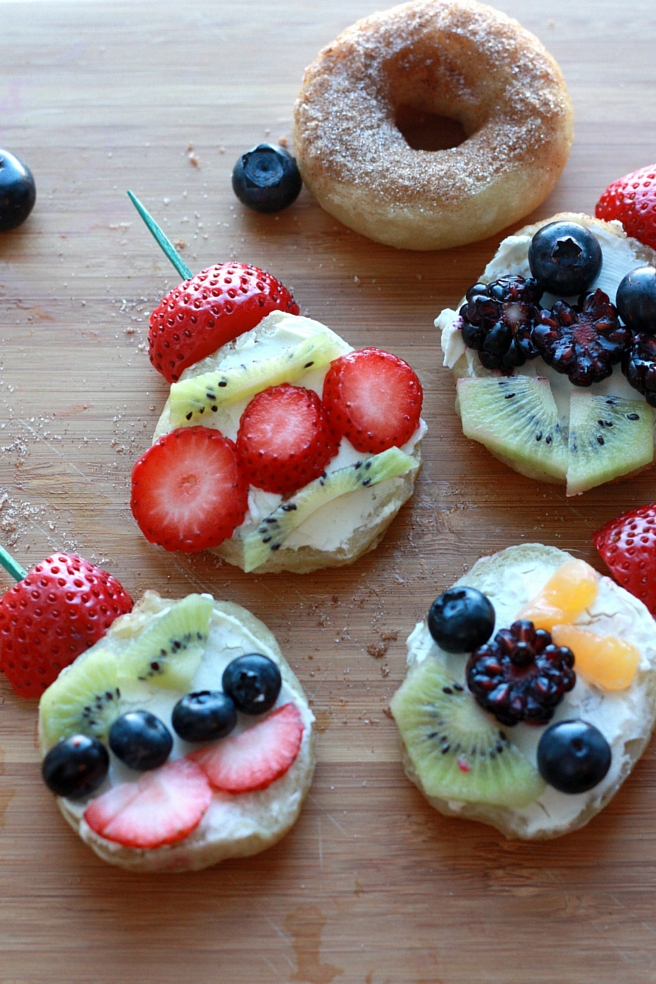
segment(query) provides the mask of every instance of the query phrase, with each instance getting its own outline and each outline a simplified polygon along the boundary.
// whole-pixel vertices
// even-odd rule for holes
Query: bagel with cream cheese
[[[133,870],[174,872],[201,869],[225,859],[255,854],[278,841],[296,821],[311,782],[315,763],[313,725],[314,718],[300,684],[266,626],[241,606],[196,594],[174,603],[149,590],[130,614],[116,620],[105,637],[66,668],[40,701],[39,735],[46,777],[48,756],[74,734],[107,748],[111,726],[119,716],[135,711],[152,713],[173,734],[173,747],[164,765],[143,772],[129,766],[110,750],[108,770],[95,789],[56,797],[64,818],[97,855],[112,864]],[[224,672],[235,659],[255,652],[276,666],[280,692],[265,713],[237,711],[235,727],[217,742],[183,740],[172,726],[172,709],[185,694],[226,690]]]
[[[430,617],[417,625],[408,639],[407,677],[391,704],[399,728],[405,772],[440,813],[489,823],[510,838],[543,839],[559,836],[583,826],[608,804],[646,748],[656,719],[656,626],[645,605],[609,578],[600,576],[579,560],[573,566],[592,591],[577,609],[550,617],[572,624],[551,628],[553,642],[577,640],[571,647],[575,684],[560,696],[547,723],[502,723],[515,696],[486,683],[489,704],[483,710],[470,691],[471,653],[448,651],[436,642],[429,628]],[[517,619],[539,619],[555,601],[547,586],[557,571],[572,570],[573,557],[562,550],[538,544],[522,544],[481,559],[453,587],[479,590],[493,605],[493,627],[489,642],[479,647],[475,671],[488,671],[490,680],[513,649],[508,630]],[[566,721],[578,721],[599,731],[609,754],[604,775],[587,790],[565,792],[545,780],[538,767],[540,747],[549,729]],[[631,671],[621,680],[606,666],[601,671],[595,661],[602,643],[618,651],[631,650]],[[515,682],[529,678],[535,667],[517,656]],[[554,681],[551,677],[536,681],[538,694],[547,694]],[[575,754],[584,761],[587,750],[581,747]],[[455,763],[449,773],[443,766],[451,758]],[[588,644],[577,658],[579,640]],[[490,706],[498,707],[499,717],[489,711]],[[565,604],[573,595],[565,588]],[[536,714],[528,703],[527,715]]]

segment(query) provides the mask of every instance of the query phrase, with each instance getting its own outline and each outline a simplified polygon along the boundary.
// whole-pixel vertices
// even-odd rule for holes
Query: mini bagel
[[[537,38],[504,14],[472,0],[415,0],[356,22],[322,51],[306,71],[295,109],[294,149],[304,182],[322,207],[350,228],[374,240],[396,247],[420,250],[448,248],[486,238],[534,210],[552,190],[565,165],[573,138],[571,103],[559,67]],[[468,137],[457,147],[435,151],[412,149],[396,125],[397,111],[405,106],[459,121]]]

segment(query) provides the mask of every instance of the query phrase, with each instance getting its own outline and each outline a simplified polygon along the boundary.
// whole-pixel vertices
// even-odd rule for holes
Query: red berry
[[[182,840],[198,826],[212,799],[212,791],[202,770],[192,762],[184,758],[171,761],[160,768],[143,774],[137,781],[120,783],[95,799],[84,813],[85,822],[100,836],[128,847],[152,849]]]
[[[56,678],[61,670],[98,641],[106,632],[116,617],[132,610],[133,600],[113,576],[76,555],[56,554],[43,561],[5,593],[0,602],[0,666],[19,695],[26,698],[39,697]]]
[[[338,439],[345,436],[358,451],[374,454],[394,446],[400,447],[408,441],[419,425],[423,394],[421,383],[413,370],[406,362],[387,352],[373,347],[349,353],[333,361],[324,380],[323,399],[329,423]]]
[[[171,551],[195,552],[216,546],[231,536],[235,528],[242,522],[247,509],[248,486],[238,459],[234,443],[216,430],[198,426],[178,429],[163,436],[143,454],[133,467],[131,508],[136,521],[149,542],[156,543]]]
[[[213,788],[233,793],[238,793],[264,789],[287,772],[295,760],[300,749],[304,727],[300,712],[296,705],[290,702],[284,705],[262,720],[238,734],[190,753],[187,757],[196,762],[207,776]]]
[[[656,617],[656,502],[638,508],[611,521],[594,534],[593,540],[596,548],[618,582],[644,603],[654,617]]]
[[[610,184],[602,194],[596,206],[595,213],[597,218],[608,220],[618,219],[622,224],[627,234],[656,250],[656,165],[651,165],[626,175]]]
[[[207,269],[179,285],[166,295],[151,315],[149,325],[149,341],[150,359],[154,367],[171,383],[177,380],[184,369],[211,354],[228,342],[254,327],[271,311],[280,310],[298,315],[299,309],[290,292],[276,278],[256,267],[240,263],[222,263]]]
[[[269,492],[284,494],[298,490],[322,474],[327,463],[337,452],[338,446],[328,430],[325,411],[321,399],[314,391],[286,384],[264,390],[253,398],[242,415],[237,440],[237,448],[247,479],[251,485]]]

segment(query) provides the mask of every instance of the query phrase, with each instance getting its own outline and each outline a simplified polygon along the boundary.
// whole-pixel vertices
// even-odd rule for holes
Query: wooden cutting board
[[[363,0],[257,0],[241,5],[224,0],[81,2],[0,2],[0,144],[28,161],[39,185],[37,207],[25,227],[0,239],[0,539],[27,568],[56,548],[73,549],[113,570],[135,596],[151,586],[172,597],[200,589],[247,606],[273,629],[313,702],[318,724],[319,768],[298,826],[277,847],[254,859],[229,862],[202,873],[162,877],[133,875],[101,863],[67,828],[39,778],[35,709],[0,682],[0,979],[3,984],[180,984],[277,984],[283,982],[366,984],[642,984],[655,980],[656,760],[650,749],[611,805],[585,830],[548,844],[511,843],[486,826],[442,818],[431,810],[401,772],[394,725],[384,711],[403,676],[406,636],[437,594],[486,552],[533,539],[565,548],[597,564],[590,536],[604,521],[655,496],[654,472],[567,501],[563,489],[524,480],[462,437],[453,408],[453,383],[442,363],[432,319],[477,279],[497,240],[440,253],[401,253],[359,238],[322,212],[305,190],[294,207],[272,218],[247,213],[231,195],[230,172],[239,153],[264,138],[290,137],[292,107],[305,64],[346,25],[376,8]],[[149,310],[179,278],[151,240],[125,195],[129,187],[143,199],[194,270],[233,257],[268,268],[293,288],[304,312],[329,324],[356,347],[376,343],[412,361],[426,389],[425,466],[413,501],[394,522],[381,548],[350,568],[304,576],[249,577],[209,556],[169,556],[144,542],[127,506],[131,464],[147,446],[167,389],[146,358]],[[558,188],[533,217],[591,209],[608,181],[653,160],[656,110],[653,8],[645,1],[502,0],[499,6],[540,37],[562,66],[576,110],[576,141]]]

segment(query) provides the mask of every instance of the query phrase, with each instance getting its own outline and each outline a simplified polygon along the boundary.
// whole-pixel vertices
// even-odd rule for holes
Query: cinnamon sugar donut
[[[295,152],[304,182],[323,208],[349,227],[370,238],[394,247],[421,250],[447,248],[485,238],[534,210],[552,190],[566,162],[573,137],[571,104],[559,67],[537,38],[508,16],[473,0],[414,0],[357,22],[321,51],[305,74],[295,109]],[[405,107],[458,120],[468,137],[459,146],[437,151],[413,150],[396,125],[397,111]]]

